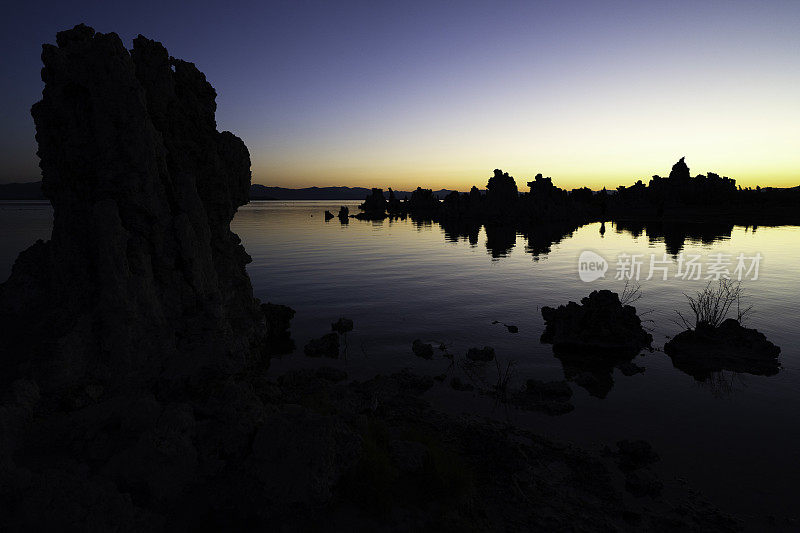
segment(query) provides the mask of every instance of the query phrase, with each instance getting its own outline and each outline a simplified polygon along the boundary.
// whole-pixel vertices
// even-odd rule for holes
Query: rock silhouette
[[[725,319],[716,329],[709,326],[683,331],[665,344],[664,351],[672,360],[675,367],[691,375],[699,381],[705,381],[715,373],[725,370],[734,372],[768,376],[777,374],[781,368],[778,359],[781,350],[757,330],[744,327],[735,319]]]
[[[291,321],[295,314],[295,310],[285,305],[273,304],[269,302],[260,306],[264,314],[266,322],[267,338],[267,350],[270,355],[277,355],[290,353],[294,350],[295,346],[289,331]]]
[[[543,307],[542,313],[546,326],[540,342],[552,344],[555,356],[561,361],[566,379],[574,382],[596,397],[605,398],[614,385],[613,370],[618,366],[625,375],[638,373],[640,368],[631,362],[641,349],[649,347],[653,338],[643,327],[634,307],[627,305],[622,305],[617,294],[607,290],[595,291],[581,300],[581,304],[570,302],[557,308]]]
[[[684,157],[672,167],[667,179],[654,174],[648,183],[638,179],[632,186],[620,186],[612,193],[604,189],[595,192],[586,187],[567,190],[555,186],[551,178],[538,174],[528,183],[529,192],[520,192],[513,177],[497,168],[487,182],[485,194],[473,186],[469,193],[438,191],[442,198],[429,189],[418,187],[407,201],[399,202],[390,189],[388,202],[380,189],[373,190],[361,206],[362,212],[355,217],[367,220],[380,220],[387,216],[403,218],[409,216],[416,223],[439,222],[447,239],[453,242],[463,238],[476,245],[481,227],[485,227],[488,251],[493,258],[506,257],[515,245],[517,234],[529,240],[525,250],[536,258],[550,252],[550,247],[586,223],[601,222],[601,236],[604,232],[606,221],[614,222],[618,229],[633,230],[646,227],[651,241],[664,241],[670,254],[678,254],[687,238],[708,242],[729,235],[733,225],[771,225],[800,223],[800,211],[795,210],[800,198],[800,189],[737,188],[735,180],[710,172],[692,177]]]
[[[337,216],[339,219],[340,223],[344,224],[348,224],[349,222],[349,208],[346,206],[340,206],[339,212],[338,212]]]
[[[592,291],[589,296],[582,299],[580,305],[574,302],[570,302],[557,308],[545,307],[541,310],[546,326],[541,338],[542,343],[553,344],[555,350],[584,349],[613,352],[622,352],[635,355],[640,349],[650,346],[653,337],[643,327],[634,307],[621,304],[618,294],[607,290]]]
[[[44,192],[54,208],[52,240],[37,243],[19,255],[10,278],[0,289],[0,317],[10,335],[3,335],[3,376],[35,375],[41,388],[57,392],[91,379],[115,389],[135,376],[158,375],[177,365],[187,374],[209,366],[227,374],[237,370],[243,361],[259,356],[267,332],[244,265],[251,260],[229,227],[237,207],[247,202],[250,177],[248,149],[234,134],[215,130],[215,91],[193,64],[171,58],[162,45],[139,35],[130,54],[115,34],[101,34],[83,24],[57,35],[58,46],[43,45],[43,99],[33,106]]]
[[[431,359],[434,353],[432,344],[427,343],[423,343],[420,339],[415,339],[412,343],[412,352],[418,357],[426,359]]]
[[[373,188],[371,193],[359,207],[363,211],[354,216],[357,218],[363,220],[381,220],[387,217],[386,209],[387,207],[387,202],[383,194],[382,188]]]
[[[128,52],[116,34],[103,34],[83,25],[57,34],[57,45],[43,45],[43,98],[32,107],[45,193],[54,212],[52,237],[20,253],[9,279],[0,288],[0,317],[4,332],[0,341],[0,384],[7,393],[0,410],[3,497],[0,509],[1,529],[162,529],[170,519],[184,523],[200,507],[208,517],[226,513],[223,496],[245,487],[254,494],[268,491],[272,474],[248,471],[253,435],[269,434],[269,426],[282,427],[279,414],[264,420],[265,409],[252,384],[237,377],[250,367],[267,365],[270,339],[284,335],[294,311],[280,306],[260,308],[244,266],[251,260],[229,225],[238,207],[249,201],[250,161],[247,148],[235,135],[215,129],[215,91],[193,64],[170,57],[163,45],[139,35]],[[256,435],[255,456],[269,457],[268,446]],[[243,512],[248,505],[243,497],[236,505]]]

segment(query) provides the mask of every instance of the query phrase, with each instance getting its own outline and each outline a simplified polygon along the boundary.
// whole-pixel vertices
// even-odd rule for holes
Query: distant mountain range
[[[296,189],[277,187],[271,187],[258,184],[252,184],[250,190],[250,200],[363,200],[371,193],[371,189],[363,187],[312,187]],[[41,181],[35,182],[0,184],[0,200],[45,200],[41,190]],[[432,192],[441,199],[454,190],[442,189]],[[396,198],[401,199],[411,195],[411,191],[395,191]],[[388,197],[388,190],[384,190],[384,196]],[[607,192],[611,193],[617,192],[612,189]],[[796,190],[800,187],[792,187]],[[480,192],[485,193],[485,189]]]
[[[363,200],[371,193],[371,189],[362,187],[313,187],[297,189],[278,187],[270,187],[258,184],[252,184],[250,190],[250,200]],[[35,182],[0,184],[0,200],[39,200],[44,199],[41,189],[41,181]],[[439,198],[443,198],[453,190],[442,189],[434,192]],[[395,191],[396,197],[401,200],[406,196],[410,196],[412,192],[404,191]],[[383,194],[388,197],[388,189]]]
[[[371,192],[371,188],[359,187],[312,187],[295,189],[265,186],[253,183],[250,190],[250,200],[364,200]],[[433,193],[441,199],[453,191],[446,189],[441,189]],[[394,191],[397,198],[402,200],[406,196],[411,196],[411,191]],[[384,190],[384,196],[388,197],[388,190]]]

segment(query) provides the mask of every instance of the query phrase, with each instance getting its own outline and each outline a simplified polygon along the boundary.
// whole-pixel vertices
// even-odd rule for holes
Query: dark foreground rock
[[[617,443],[617,451],[612,451],[606,448],[605,455],[615,458],[618,466],[625,475],[625,489],[633,495],[640,498],[645,496],[656,497],[660,496],[663,486],[662,480],[652,471],[648,467],[661,459],[646,440],[622,440]]]
[[[418,357],[426,359],[432,359],[434,352],[432,344],[428,343],[424,343],[419,339],[415,339],[412,344],[412,352]]]
[[[339,337],[338,333],[334,332],[322,336],[322,337],[310,340],[304,347],[304,352],[306,356],[313,357],[320,357],[339,358]]]
[[[608,290],[592,291],[589,296],[582,299],[580,305],[574,302],[570,302],[557,308],[543,307],[542,313],[546,326],[540,342],[553,344],[554,349],[591,349],[599,351],[635,353],[651,344],[653,338],[643,327],[634,307],[627,305],[622,305],[617,294]]]
[[[675,367],[680,369],[701,381],[708,379],[713,373],[725,370],[734,372],[768,376],[777,374],[780,370],[779,356],[781,349],[767,340],[765,336],[757,330],[743,327],[735,319],[727,319],[715,328],[707,327],[684,331],[665,344],[664,350],[671,358]]]
[[[342,317],[337,320],[337,322],[331,324],[331,330],[343,335],[350,331],[354,330],[354,323],[352,319]]]
[[[295,314],[295,310],[288,306],[277,304],[268,303],[260,305],[265,317],[267,334],[267,350],[269,355],[280,355],[290,353],[294,350],[295,344],[291,337],[289,329],[293,318]]]
[[[113,390],[139,378],[150,379],[164,373],[189,375],[209,366],[228,374],[263,354],[266,326],[244,266],[251,260],[229,225],[238,207],[248,201],[251,158],[243,142],[231,133],[216,131],[214,89],[192,63],[171,58],[161,44],[138,36],[130,53],[115,34],[100,34],[83,25],[58,34],[57,45],[43,45],[43,99],[32,107],[43,177],[42,189],[54,208],[51,241],[38,242],[19,255],[9,279],[0,288],[0,321],[5,329],[0,342],[0,379],[6,386],[15,375],[33,376],[44,391],[64,391],[90,380]]]

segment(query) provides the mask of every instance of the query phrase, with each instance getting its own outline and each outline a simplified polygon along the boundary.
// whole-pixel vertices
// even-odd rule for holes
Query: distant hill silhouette
[[[253,183],[250,188],[250,200],[362,200],[371,192],[371,188],[357,187],[312,187],[296,189],[279,187],[271,187]],[[33,200],[46,199],[41,191],[41,181],[35,182],[0,184],[0,200]],[[445,189],[432,192],[441,199],[454,191]],[[410,197],[412,193],[405,191],[395,191],[395,195],[401,199],[406,196]],[[384,194],[388,199],[388,191]]]
[[[296,189],[277,187],[272,187],[256,184],[252,184],[250,191],[250,200],[362,200],[371,193],[371,188],[342,186],[332,187],[312,187]],[[442,189],[432,193],[442,199],[454,190]],[[410,198],[412,193],[407,191],[394,191],[395,195],[402,200],[406,195]],[[384,195],[388,200],[389,194],[387,190]]]

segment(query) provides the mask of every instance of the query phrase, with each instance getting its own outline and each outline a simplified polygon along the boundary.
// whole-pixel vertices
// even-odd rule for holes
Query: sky
[[[521,187],[540,171],[562,188],[615,186],[669,173],[672,164],[684,155],[693,175],[713,171],[736,179],[741,186],[800,186],[800,1],[749,2],[578,2],[369,1],[180,3],[168,2],[15,2],[4,9],[0,37],[4,57],[0,65],[0,182],[33,181],[40,176],[30,106],[41,97],[41,43],[54,43],[56,32],[83,22],[102,32],[117,32],[129,48],[137,33],[162,42],[174,57],[194,62],[218,91],[217,126],[241,136],[251,152],[253,183],[286,187],[345,185],[468,190],[471,185],[484,186],[494,167],[509,172]]]

